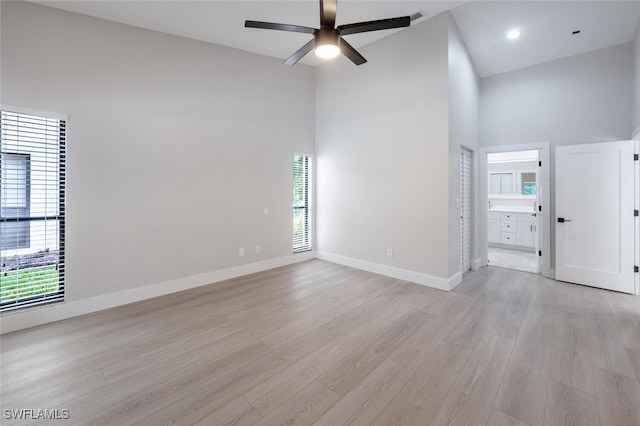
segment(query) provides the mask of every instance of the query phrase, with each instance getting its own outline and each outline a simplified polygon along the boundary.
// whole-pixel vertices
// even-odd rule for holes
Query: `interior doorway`
[[[533,150],[494,152],[487,154],[487,241],[488,245],[487,254],[488,265],[534,273],[540,273],[539,256],[539,226],[538,213],[540,186],[540,150]]]

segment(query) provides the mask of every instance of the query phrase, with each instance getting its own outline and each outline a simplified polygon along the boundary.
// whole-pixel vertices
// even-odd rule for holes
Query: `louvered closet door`
[[[471,186],[471,173],[472,156],[471,151],[462,148],[460,158],[460,237],[461,259],[461,269],[463,273],[471,268],[471,195],[472,191]]]

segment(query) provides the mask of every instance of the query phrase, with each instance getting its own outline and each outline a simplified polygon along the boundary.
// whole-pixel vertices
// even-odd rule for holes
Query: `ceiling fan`
[[[285,60],[284,64],[291,65],[295,64],[311,51],[315,49],[316,55],[322,58],[332,58],[342,53],[356,65],[361,65],[368,62],[357,50],[346,41],[343,36],[359,33],[397,28],[408,27],[413,20],[422,17],[422,13],[418,12],[413,15],[348,24],[335,27],[337,4],[337,0],[319,0],[320,6],[320,29],[303,26],[249,20],[245,20],[245,27],[304,33],[311,34],[315,37]]]

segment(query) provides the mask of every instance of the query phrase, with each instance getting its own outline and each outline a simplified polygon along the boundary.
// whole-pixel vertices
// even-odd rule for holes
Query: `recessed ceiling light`
[[[511,40],[517,39],[520,35],[520,31],[517,29],[511,29],[507,34],[507,38]]]

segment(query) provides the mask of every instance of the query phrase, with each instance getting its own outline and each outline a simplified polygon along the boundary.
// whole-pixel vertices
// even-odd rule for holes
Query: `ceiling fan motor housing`
[[[340,46],[340,36],[339,32],[335,29],[331,28],[321,28],[316,31],[315,36],[315,45],[316,47],[325,45],[329,45]]]

